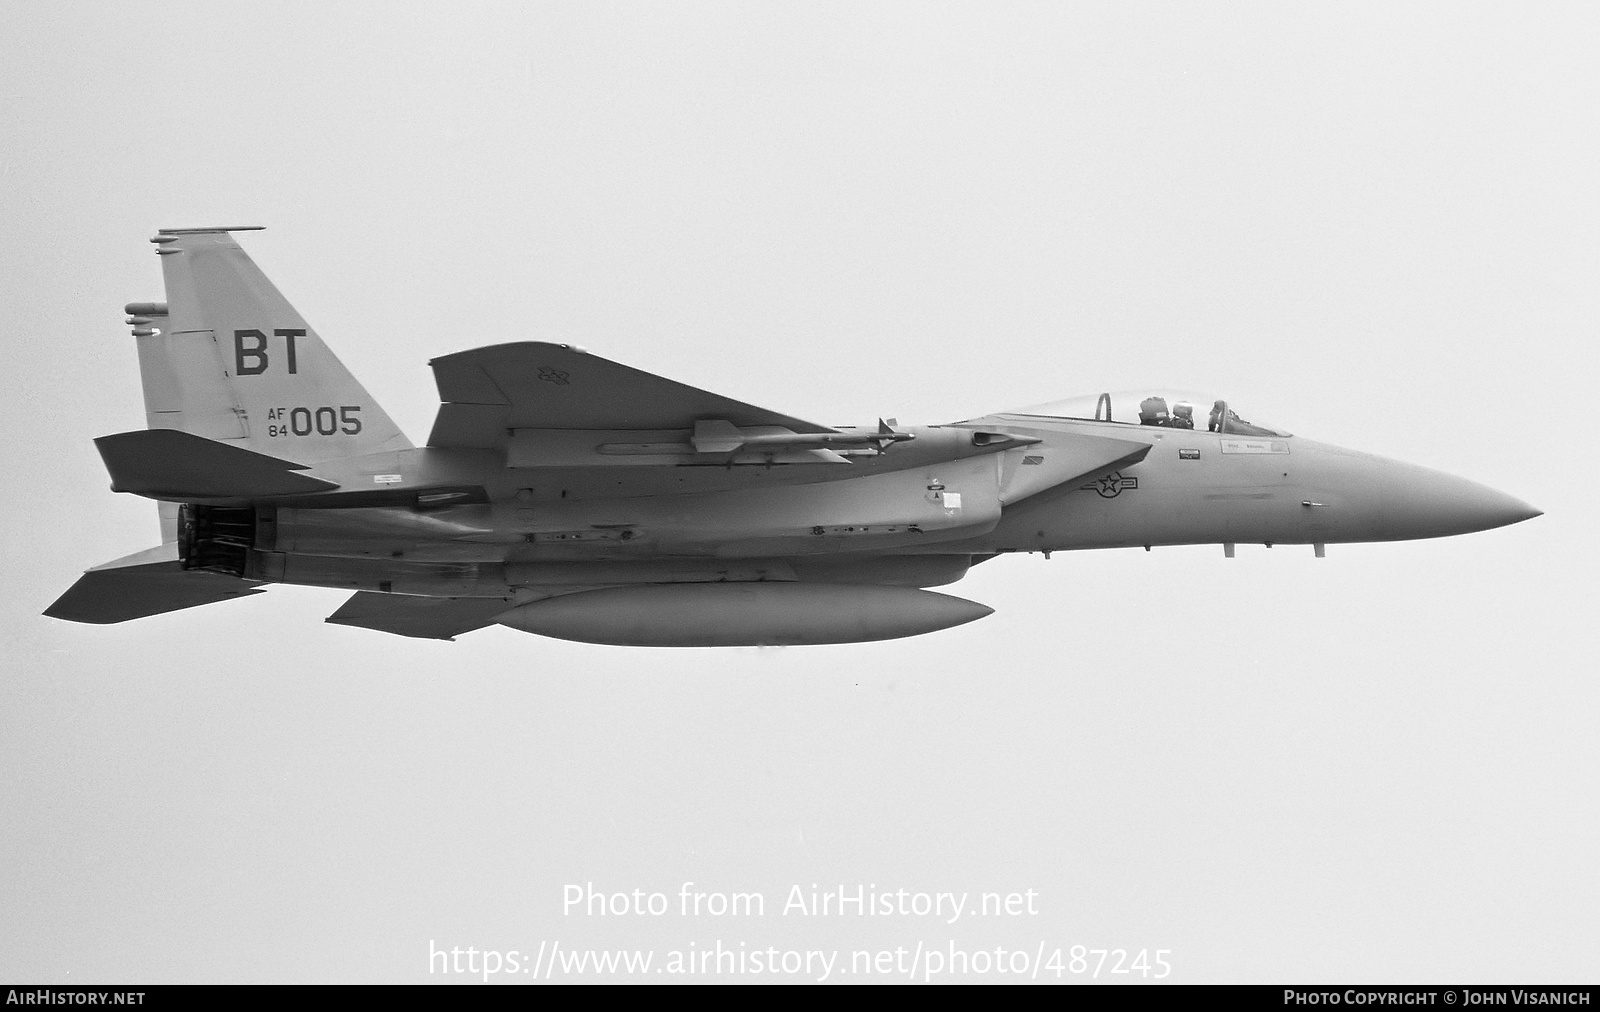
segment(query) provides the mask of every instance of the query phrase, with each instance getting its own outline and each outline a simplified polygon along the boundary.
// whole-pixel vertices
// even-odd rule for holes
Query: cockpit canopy
[[[1229,435],[1288,437],[1288,432],[1242,418],[1227,401],[1189,391],[1155,388],[1141,390],[1091,394],[1024,408],[1009,413],[1214,432]]]

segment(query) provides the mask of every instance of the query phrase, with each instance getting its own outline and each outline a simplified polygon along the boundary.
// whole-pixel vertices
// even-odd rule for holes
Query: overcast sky
[[[669,950],[959,948],[1168,950],[1172,981],[1591,981],[1600,975],[1600,739],[1596,735],[1595,457],[1584,448],[1597,398],[1600,17],[1594,4],[116,4],[56,2],[0,6],[0,293],[13,320],[0,387],[9,494],[0,516],[0,980],[49,982],[433,981],[428,945],[534,953],[542,945]],[[158,542],[154,505],[111,492],[91,439],[144,424],[135,352],[119,307],[163,296],[149,237],[160,226],[267,224],[240,241],[415,441],[425,439],[437,402],[427,360],[484,343],[550,339],[824,424],[938,422],[1105,389],[1162,383],[1219,392],[1252,420],[1469,477],[1531,502],[1547,515],[1516,527],[1430,543],[1222,550],[1218,546],[1007,557],[949,590],[997,609],[989,619],[913,640],[847,646],[681,651],[577,645],[495,627],[441,644],[322,624],[344,595],[301,587],[107,628],[39,616],[83,569]],[[967,893],[1035,891],[1035,913],[945,922],[917,916],[807,918],[780,912],[792,886]],[[672,896],[669,915],[591,917],[562,912],[565,885]],[[680,916],[683,883],[698,891],[762,893],[764,917]]]

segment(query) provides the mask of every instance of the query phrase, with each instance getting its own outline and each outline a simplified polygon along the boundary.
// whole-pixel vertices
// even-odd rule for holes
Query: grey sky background
[[[0,389],[10,495],[0,515],[0,979],[58,982],[429,981],[427,946],[685,948],[1103,947],[1169,950],[1174,981],[1594,981],[1600,968],[1600,695],[1595,686],[1595,368],[1600,16],[1592,4],[448,4],[11,4],[0,11],[0,290],[14,319]],[[68,625],[38,615],[85,568],[157,543],[154,505],[110,492],[91,438],[143,425],[136,359],[119,307],[161,295],[156,227],[264,223],[241,242],[414,440],[425,439],[437,403],[427,359],[504,340],[554,340],[821,423],[938,422],[1083,393],[1154,383],[1207,389],[1292,432],[1457,473],[1526,499],[1548,515],[1509,529],[1435,542],[1310,548],[1210,547],[1000,558],[949,590],[997,608],[985,621],[917,639],[861,646],[679,651],[582,646],[494,628],[439,645],[321,624],[344,595],[301,587],[115,627]],[[1037,890],[1038,915],[945,924],[919,917],[806,919],[779,914],[791,884],[964,892]],[[564,917],[563,885],[677,893],[683,882],[766,895],[762,919]]]

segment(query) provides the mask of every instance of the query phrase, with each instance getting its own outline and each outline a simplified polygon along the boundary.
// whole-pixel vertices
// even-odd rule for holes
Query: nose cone
[[[1520,522],[1541,515],[1540,511],[1516,498],[1475,482],[1428,469],[1409,465],[1395,465],[1380,496],[1381,508],[1380,524],[1389,537],[1397,540],[1448,536],[1492,529]]]
[[[1327,494],[1331,509],[1311,511],[1315,532],[1331,541],[1344,536],[1352,540],[1406,540],[1450,536],[1501,527],[1542,515],[1540,511],[1518,499],[1478,483],[1427,468],[1331,446],[1307,443],[1301,460],[1316,476],[1312,483]]]

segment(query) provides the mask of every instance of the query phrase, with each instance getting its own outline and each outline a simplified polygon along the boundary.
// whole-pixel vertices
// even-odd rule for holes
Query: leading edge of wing
[[[698,419],[724,419],[738,426],[778,425],[795,432],[824,433],[837,430],[706,391],[593,355],[572,346],[539,342],[517,342],[483,347],[431,360],[442,403],[428,444],[432,446],[493,447],[503,446],[510,429],[692,429]]]

